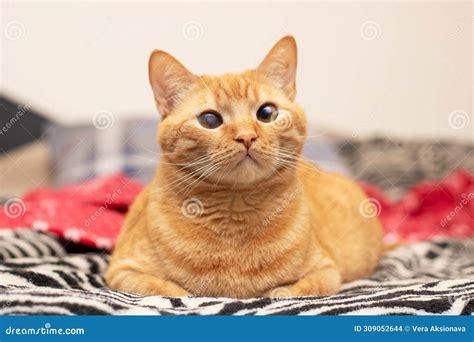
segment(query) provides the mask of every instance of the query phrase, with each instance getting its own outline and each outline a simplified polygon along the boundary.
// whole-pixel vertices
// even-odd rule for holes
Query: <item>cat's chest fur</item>
[[[304,212],[306,208],[300,198],[301,194],[297,188],[270,197],[265,193],[257,191],[229,196],[217,193],[210,197],[202,196],[199,200],[201,205],[199,215],[192,217],[184,215],[177,216],[176,208],[172,215],[164,215],[158,220],[153,222],[157,247],[157,258],[163,271],[175,281],[194,294],[216,296],[231,294],[236,297],[247,297],[286,282],[291,282],[298,278],[306,267],[301,262],[306,259],[303,254],[309,252],[310,239],[301,239],[309,231],[309,223]],[[172,204],[168,207],[159,209],[161,213],[170,211],[177,206]]]

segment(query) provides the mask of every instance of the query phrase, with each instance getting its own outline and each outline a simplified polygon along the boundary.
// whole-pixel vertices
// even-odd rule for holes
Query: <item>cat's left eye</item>
[[[257,118],[259,121],[266,122],[266,123],[274,121],[277,117],[278,115],[278,111],[275,105],[268,103],[266,103],[259,108],[257,112]]]
[[[213,129],[218,127],[222,125],[223,121],[222,117],[218,114],[214,112],[205,112],[200,115],[199,114],[198,120],[200,124],[204,127],[209,129]]]

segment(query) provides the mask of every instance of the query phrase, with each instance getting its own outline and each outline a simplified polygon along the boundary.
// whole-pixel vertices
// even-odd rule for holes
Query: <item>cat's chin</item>
[[[232,188],[248,188],[248,187],[266,180],[272,176],[271,167],[267,167],[260,162],[249,156],[246,156],[231,168],[226,169],[223,174],[215,174],[212,178],[224,186],[229,186]]]

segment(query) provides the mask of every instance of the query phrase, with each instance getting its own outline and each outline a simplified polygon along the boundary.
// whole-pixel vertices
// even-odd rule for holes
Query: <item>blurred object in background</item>
[[[35,112],[30,104],[18,104],[0,95],[0,152],[4,152],[29,142],[33,142],[41,137],[43,127],[49,121],[41,116],[36,112]]]
[[[0,153],[0,203],[10,197],[14,197],[19,196],[32,189],[39,187],[48,187],[52,185],[52,178],[50,164],[50,155],[47,144],[41,141],[29,142],[21,146],[7,152]]]
[[[379,187],[384,190],[391,199],[398,199],[410,188],[424,181],[441,181],[458,169],[464,169],[474,175],[474,147],[472,143],[430,139],[418,139],[414,140],[396,139],[385,136],[366,139],[347,139],[339,136],[338,152],[349,168],[354,178]]]
[[[318,133],[308,136],[304,147],[303,154],[304,157],[309,159],[322,169],[326,171],[332,171],[340,173],[349,177],[352,174],[346,163],[339,152],[339,147],[336,140],[324,133]]]
[[[109,175],[122,172],[143,183],[149,182],[155,171],[158,159],[158,147],[156,139],[157,120],[127,120],[123,122],[115,121],[107,127],[87,126],[75,126],[69,127],[57,125],[53,125],[48,129],[47,138],[51,151],[54,171],[54,186],[61,186],[79,182],[98,176]]]
[[[51,183],[49,154],[47,145],[41,139],[43,128],[49,121],[40,115],[28,104],[22,105],[16,103],[0,95],[0,201],[9,197],[20,195],[33,188],[41,186],[49,186]]]

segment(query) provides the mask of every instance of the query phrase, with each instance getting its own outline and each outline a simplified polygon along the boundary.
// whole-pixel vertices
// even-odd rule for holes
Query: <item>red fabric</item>
[[[380,203],[380,216],[385,234],[385,241],[389,243],[402,241],[409,242],[425,239],[430,239],[437,236],[444,236],[456,238],[462,238],[474,236],[474,176],[465,170],[458,170],[441,181],[432,181],[420,183],[409,190],[399,201],[394,203],[387,199],[379,189],[366,184],[362,184],[367,195]]]
[[[108,249],[112,248],[123,222],[125,213],[128,207],[141,190],[143,185],[121,174],[97,178],[78,185],[68,186],[57,190],[53,189],[38,189],[26,194],[20,201],[16,202],[18,211],[14,211],[13,203],[11,208],[7,207],[0,211],[0,227],[30,227],[34,229],[51,232],[71,241],[93,247]],[[23,210],[23,214],[19,215]]]
[[[71,241],[98,248],[111,249],[121,228],[126,210],[142,188],[141,184],[121,174],[112,176],[102,177],[77,185],[65,187],[61,189],[37,189],[25,195],[19,202],[21,212],[13,212],[13,207],[6,207],[0,211],[0,227],[30,227],[34,229],[48,231]],[[361,184],[374,206],[375,211],[365,213],[371,215],[378,214],[384,227],[386,242],[413,241],[431,238],[435,236],[447,236],[459,238],[474,236],[474,176],[461,169],[440,182],[433,181],[422,183],[414,187],[398,202],[392,202],[376,187],[366,184]]]

